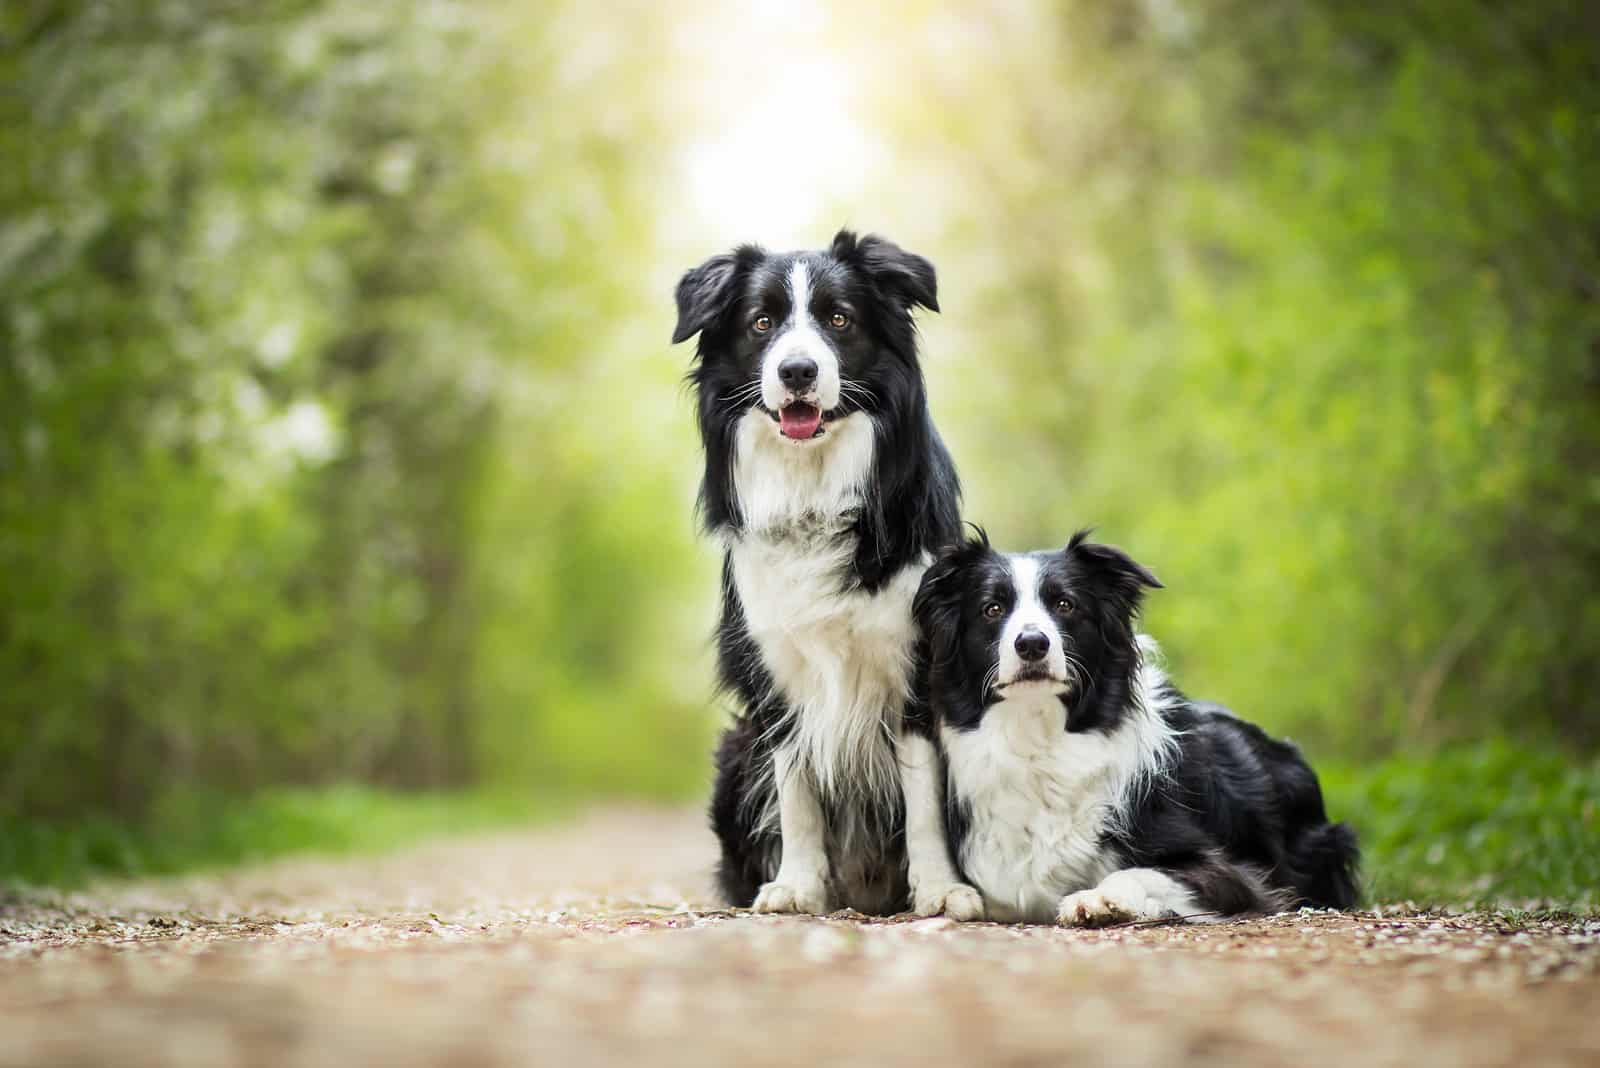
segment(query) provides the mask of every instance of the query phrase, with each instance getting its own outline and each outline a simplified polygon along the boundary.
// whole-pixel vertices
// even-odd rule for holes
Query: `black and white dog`
[[[1087,925],[1169,918],[1207,918],[1304,906],[1347,908],[1356,902],[1357,843],[1349,826],[1327,822],[1318,780],[1298,751],[1216,705],[1191,701],[1170,684],[1155,661],[1156,647],[1133,627],[1144,589],[1161,585],[1150,572],[1114,547],[1090,543],[1080,531],[1062,551],[1001,555],[980,532],[944,554],[926,573],[914,610],[930,656],[929,695],[947,768],[947,816],[953,855],[993,919]]]
[[[944,836],[938,764],[925,711],[916,696],[918,654],[911,602],[935,548],[959,537],[959,480],[928,413],[912,309],[938,309],[933,265],[881,238],[840,231],[827,251],[775,254],[747,245],[688,271],[678,285],[675,343],[700,334],[691,374],[705,456],[700,508],[704,526],[725,548],[718,641],[720,682],[741,710],[719,743],[711,820],[721,845],[720,888],[729,902],[763,911],[822,913],[843,905],[874,913],[945,911],[961,918],[981,911],[977,894],[957,881]]]

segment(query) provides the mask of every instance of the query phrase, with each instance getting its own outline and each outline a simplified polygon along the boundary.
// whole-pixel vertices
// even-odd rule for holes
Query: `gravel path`
[[[282,862],[216,877],[103,887],[86,894],[0,903],[0,1064],[725,1064],[761,1062],[1034,1064],[1317,1063],[1492,1064],[1600,1063],[1600,919],[1541,922],[1520,928],[1487,916],[1305,913],[1235,924],[1084,931],[840,915],[823,919],[756,916],[714,908],[707,887],[712,842],[697,813],[607,810],[557,829],[434,844],[384,858]]]

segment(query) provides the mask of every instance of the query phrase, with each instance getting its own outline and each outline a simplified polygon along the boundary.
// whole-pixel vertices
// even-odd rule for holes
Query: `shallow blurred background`
[[[681,379],[691,352],[669,346],[677,274],[738,241],[820,247],[839,225],[883,232],[938,264],[942,313],[922,323],[932,403],[966,481],[968,513],[1006,547],[1045,547],[1090,524],[1164,578],[1147,616],[1184,686],[1301,741],[1367,839],[1376,894],[1591,900],[1600,875],[1600,702],[1593,684],[1600,612],[1600,8],[1575,2],[1367,4],[1226,0],[878,5],[458,3],[441,0],[115,3],[84,0],[0,8],[0,880],[52,882],[227,862],[286,849],[356,847],[563,811],[590,797],[698,798],[721,709],[710,698],[716,556],[693,529],[699,449]]]

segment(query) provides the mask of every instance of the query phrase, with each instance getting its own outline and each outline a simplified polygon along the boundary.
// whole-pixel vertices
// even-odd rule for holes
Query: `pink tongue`
[[[800,440],[808,439],[814,436],[821,422],[821,409],[802,403],[795,403],[780,409],[780,429],[782,434],[788,438]]]

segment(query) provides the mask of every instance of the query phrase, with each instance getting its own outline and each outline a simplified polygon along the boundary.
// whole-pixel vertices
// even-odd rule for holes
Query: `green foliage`
[[[552,818],[565,811],[562,801],[521,791],[405,795],[348,785],[316,788],[272,788],[247,798],[183,790],[165,794],[136,824],[107,817],[82,818],[66,824],[36,823],[0,824],[0,884],[73,888],[99,878],[156,876],[259,861],[294,852],[346,853],[389,850],[434,835],[454,834]]]
[[[647,449],[629,470],[651,489],[613,508],[596,473],[607,460],[572,448],[583,419],[550,402],[597,397],[571,381],[618,358],[617,309],[641,303],[626,253],[647,247],[641,181],[654,144],[647,114],[613,107],[605,131],[557,103],[598,86],[644,101],[626,49],[592,50],[569,61],[571,11],[442,2],[123,5],[86,1],[7,10],[0,25],[0,108],[0,591],[0,816],[146,811],[172,785],[228,790],[347,777],[418,788],[548,776],[571,785],[660,794],[696,780],[708,722],[699,699],[653,681],[665,663],[692,660],[697,643],[671,617],[688,570],[657,572],[641,545],[679,562],[689,553],[686,501],[671,500],[671,532],[658,530],[670,493]],[[592,756],[625,716],[641,749],[604,761]],[[652,628],[666,634],[639,657],[601,656]],[[619,635],[617,610],[640,587],[652,592]],[[611,16],[643,29],[650,16],[620,9]],[[608,438],[613,449],[637,446],[624,431]]]
[[[1052,545],[1087,523],[1152,566],[1170,588],[1151,597],[1150,619],[1187,685],[1275,728],[1365,751],[1508,731],[1594,744],[1600,712],[1591,678],[1600,625],[1594,582],[1600,571],[1600,241],[1600,82],[1594,70],[1595,9],[1584,5],[1439,2],[1374,9],[1329,3],[1281,5],[1217,1],[1158,5],[1062,4],[1048,33],[1029,23],[1003,39],[1010,80],[1003,91],[986,84],[989,65],[946,65],[937,114],[913,115],[910,137],[937,139],[970,173],[962,246],[982,241],[988,258],[967,268],[988,285],[956,349],[987,356],[958,362],[941,412],[973,489],[971,513],[1007,544]],[[994,431],[995,412],[1017,412],[1003,434]]]
[[[1397,757],[1366,765],[1343,764],[1319,768],[1331,816],[1351,822],[1361,834],[1368,899],[1385,902],[1410,900],[1422,905],[1498,905],[1600,908],[1600,759],[1581,764],[1552,752],[1492,742],[1446,751],[1433,758]]]

